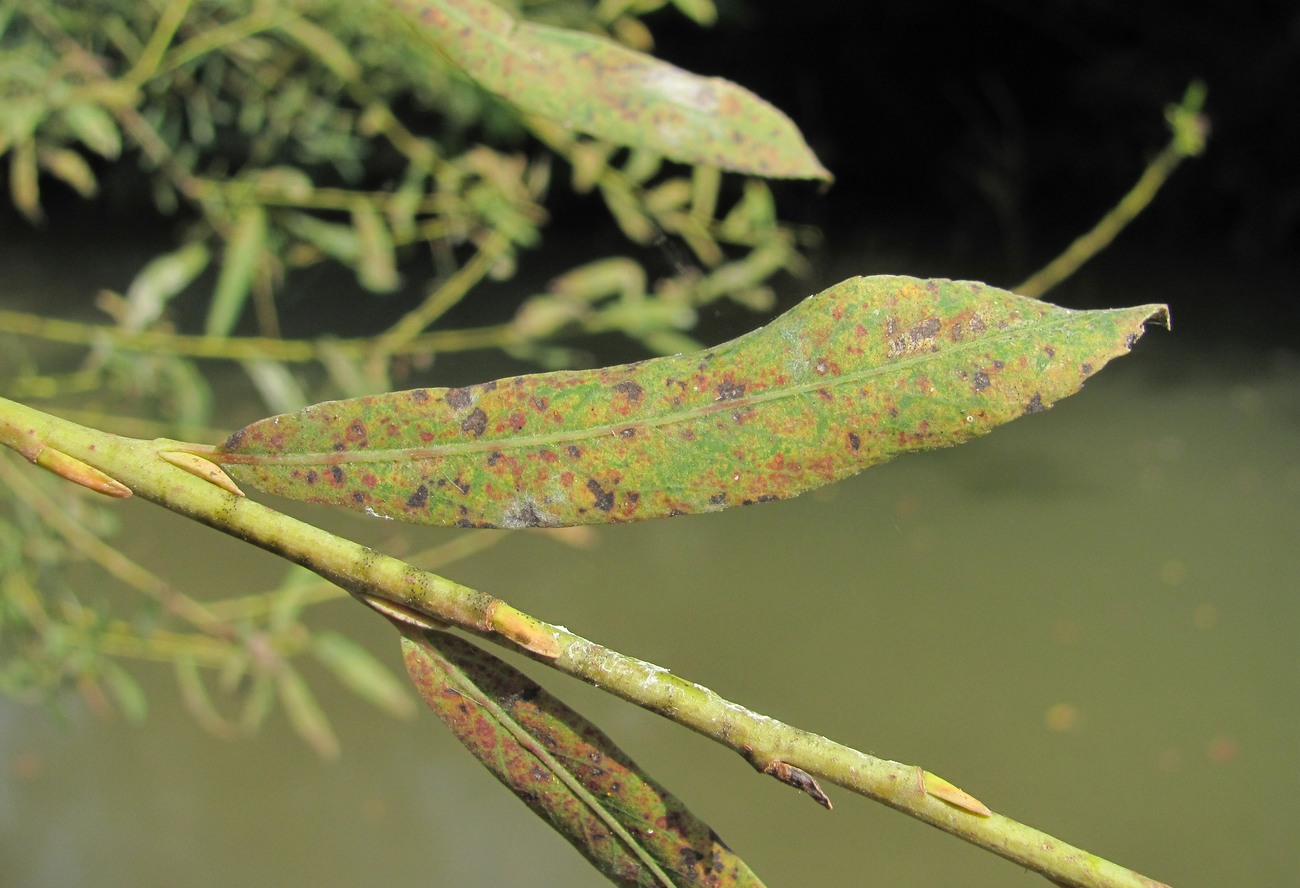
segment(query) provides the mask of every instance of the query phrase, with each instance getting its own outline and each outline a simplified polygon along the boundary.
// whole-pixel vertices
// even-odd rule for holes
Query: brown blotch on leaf
[[[746,388],[746,384],[727,379],[716,387],[716,399],[720,401],[732,400],[740,398],[744,396]]]
[[[614,389],[621,394],[627,397],[629,403],[635,404],[640,401],[644,394],[644,390],[642,386],[636,382],[631,380],[626,380],[615,384]]]
[[[486,429],[488,419],[484,409],[476,407],[461,423],[461,430],[472,435],[477,438],[482,436]]]
[[[453,388],[446,390],[445,399],[449,406],[456,410],[461,410],[467,408],[472,402],[472,397],[468,388]]]
[[[367,436],[365,424],[359,419],[354,419],[347,427],[345,435],[346,440],[353,442],[360,442],[365,440]]]
[[[407,508],[414,509],[423,508],[427,503],[429,491],[425,484],[420,484],[417,488],[406,501]]]
[[[595,507],[601,511],[608,512],[613,508],[615,497],[614,492],[605,490],[596,479],[590,479],[587,483],[587,488],[595,497]]]
[[[914,345],[926,340],[933,338],[938,334],[942,326],[941,321],[937,318],[927,318],[910,329],[908,333],[909,337]]]

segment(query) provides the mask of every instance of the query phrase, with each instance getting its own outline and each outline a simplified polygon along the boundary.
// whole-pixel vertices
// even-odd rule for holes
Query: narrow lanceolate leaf
[[[250,424],[207,457],[254,486],[299,500],[345,505],[377,515],[421,523],[483,527],[518,527],[623,522],[707,511],[789,497],[858,472],[903,452],[958,444],[1069,395],[1110,359],[1129,350],[1148,320],[1164,318],[1163,306],[1094,311],[1071,311],[976,283],[881,276],[850,279],[808,299],[768,326],[706,351],[587,371],[560,371],[449,389],[424,389],[325,403]]]
[[[432,632],[402,640],[406,665],[416,687],[434,712],[491,772],[617,884],[641,886],[762,886],[751,870],[673,796],[647,776],[598,729],[512,667],[467,642],[444,633]]]
[[[483,87],[526,111],[556,121],[574,130],[626,146],[648,149],[680,162],[709,165],[771,178],[832,178],[805,143],[797,128],[782,112],[750,92],[726,80],[698,76],[595,35],[516,20],[490,0],[389,0],[390,5],[412,20],[437,48]]]

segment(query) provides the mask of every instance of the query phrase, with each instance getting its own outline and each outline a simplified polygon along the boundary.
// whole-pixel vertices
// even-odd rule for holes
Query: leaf
[[[267,228],[265,212],[259,204],[249,204],[240,211],[234,220],[224,254],[222,267],[209,308],[204,333],[210,336],[228,336],[234,327],[251,291],[259,259],[266,248]]]
[[[701,77],[595,35],[516,20],[489,0],[388,0],[391,7],[421,26],[421,33],[484,88],[503,97],[525,111],[558,122],[571,129],[627,146],[644,148],[683,163],[709,165],[771,178],[831,178],[787,116],[752,93],[724,79]]]
[[[318,702],[301,676],[286,663],[275,674],[276,689],[290,723],[296,733],[323,759],[336,759],[340,753],[339,742]]]
[[[92,198],[98,191],[98,182],[89,165],[79,153],[70,149],[50,149],[38,151],[38,159],[41,167],[73,189],[83,198]]]
[[[515,669],[469,643],[445,633],[429,632],[403,639],[403,653],[410,676],[429,706],[467,748],[504,784],[568,840],[611,880],[621,885],[762,886],[755,875],[718,837],[666,790],[646,775],[600,730]]]
[[[400,680],[363,647],[344,635],[327,630],[321,630],[312,635],[311,650],[316,659],[333,673],[339,681],[360,697],[385,712],[400,717],[408,716],[413,712],[414,706],[407,690]]]
[[[520,527],[622,522],[701,512],[794,496],[907,452],[958,444],[1073,393],[1110,359],[1129,350],[1148,320],[1164,318],[1163,306],[1075,312],[976,283],[879,276],[850,279],[804,301],[772,324],[709,350],[589,371],[561,371],[449,389],[430,388],[325,403],[250,424],[206,456],[253,486],[303,501],[336,504],[417,523],[487,527]]]
[[[357,275],[361,284],[372,292],[386,293],[395,290],[401,283],[396,267],[393,242],[389,232],[372,202],[361,200],[352,206],[352,221],[357,234],[358,252]]]
[[[143,330],[160,318],[166,305],[194,281],[207,267],[211,259],[209,249],[200,241],[192,241],[178,249],[151,259],[132,280],[125,294],[128,305],[127,312],[121,323],[124,328],[134,331]]]
[[[62,112],[63,121],[77,138],[92,151],[109,160],[116,160],[121,154],[121,138],[117,124],[112,115],[101,105],[79,102],[67,106]]]

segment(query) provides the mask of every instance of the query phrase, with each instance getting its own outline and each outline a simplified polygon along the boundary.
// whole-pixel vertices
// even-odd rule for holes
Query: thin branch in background
[[[1208,131],[1208,122],[1201,114],[1206,92],[1204,85],[1198,81],[1190,85],[1181,103],[1168,109],[1167,118],[1173,131],[1170,142],[1148,165],[1135,185],[1092,229],[1075,240],[1057,258],[1010,290],[1036,299],[1075,273],[1082,265],[1108,246],[1149,204],[1184,159],[1197,156],[1203,152]]]

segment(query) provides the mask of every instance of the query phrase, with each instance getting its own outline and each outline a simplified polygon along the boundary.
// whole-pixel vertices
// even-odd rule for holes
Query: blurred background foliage
[[[171,219],[170,245],[141,265],[125,289],[86,293],[82,311],[42,304],[33,312],[0,307],[0,387],[6,395],[121,434],[212,441],[246,420],[319,401],[448,380],[429,369],[443,354],[494,350],[524,370],[590,363],[592,335],[629,338],[642,355],[696,349],[691,333],[702,307],[722,302],[756,313],[774,308],[773,275],[805,270],[801,249],[816,233],[781,222],[768,184],[578,137],[554,123],[520,115],[464,77],[386,5],[344,0],[96,0],[73,4],[9,0],[0,5],[0,156],[12,205],[33,227],[45,226],[50,214],[100,213],[101,223],[150,230]],[[0,456],[0,572],[0,685],[13,696],[56,699],[71,686],[96,710],[143,717],[145,696],[120,660],[171,662],[183,700],[203,724],[223,735],[254,730],[278,698],[301,734],[323,755],[337,748],[326,719],[293,663],[308,655],[386,711],[409,712],[407,692],[363,650],[340,635],[311,632],[301,620],[304,607],[342,594],[294,568],[279,587],[229,601],[199,603],[116,547],[113,514],[62,485],[38,477]],[[531,20],[601,34],[643,51],[655,44],[645,17],[669,5],[663,0],[533,0],[513,9]],[[609,221],[593,245],[567,246],[524,277],[515,274],[544,251],[549,199],[558,176],[570,200],[597,197]],[[707,25],[716,15],[710,0],[676,0],[659,14]],[[415,561],[432,567],[492,541],[454,543]],[[346,291],[346,302],[316,299],[315,288]]]

